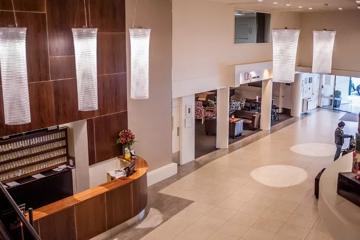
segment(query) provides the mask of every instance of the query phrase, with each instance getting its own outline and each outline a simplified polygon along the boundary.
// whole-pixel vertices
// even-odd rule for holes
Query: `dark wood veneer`
[[[113,157],[118,153],[118,149],[113,143],[115,134],[120,130],[127,127],[126,44],[125,19],[125,0],[87,0],[91,7],[91,25],[98,28],[98,44],[97,48],[98,70],[98,86],[99,110],[91,112],[78,112],[74,48],[71,28],[85,26],[83,0],[14,0],[19,27],[27,27],[27,58],[29,82],[29,89],[31,108],[31,123],[17,126],[8,126],[4,124],[3,105],[0,89],[0,136],[9,135],[90,118],[88,123],[93,122],[96,137],[89,137],[91,163],[98,162]],[[0,27],[6,27],[14,24],[11,4],[11,0],[0,0]],[[121,112],[121,117],[110,117],[107,115],[113,115]],[[89,136],[93,133],[89,132]]]

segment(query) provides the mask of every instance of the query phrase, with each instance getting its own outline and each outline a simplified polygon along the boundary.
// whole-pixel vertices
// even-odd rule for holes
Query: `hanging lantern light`
[[[87,15],[86,0],[84,0],[85,24],[85,28],[72,28],[75,52],[76,76],[77,84],[78,106],[79,111],[93,111],[98,110],[98,95],[97,72],[97,28],[88,28],[88,21]],[[90,14],[90,2],[89,4],[89,16]],[[90,21],[89,25],[91,25]]]
[[[300,32],[300,30],[280,29],[272,31],[273,45],[273,82],[292,82],[294,81],[296,62],[298,43]]]
[[[77,84],[78,102],[78,107],[79,111],[93,111],[98,109],[98,97],[97,74],[97,28],[72,28],[74,43],[75,51],[76,73]]]
[[[131,81],[131,99],[149,99],[149,57],[150,37],[151,29],[137,28],[129,28],[131,51],[131,75],[130,73]]]
[[[328,31],[324,30],[326,31],[314,31],[313,34],[313,57],[312,72],[315,73],[323,73],[330,74],[332,70],[332,61],[334,45],[335,41],[336,31]]]
[[[31,122],[30,104],[26,55],[26,28],[18,28],[14,5],[12,0],[13,12],[15,24],[16,27],[0,28],[0,59],[1,71],[2,89],[4,112],[5,125],[17,125],[26,124]]]

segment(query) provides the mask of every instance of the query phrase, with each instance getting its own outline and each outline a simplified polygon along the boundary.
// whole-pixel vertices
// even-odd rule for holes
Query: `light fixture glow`
[[[288,3],[284,5],[286,5],[286,7],[290,7],[291,5],[292,4]]]
[[[296,61],[297,52],[299,36],[300,34],[300,30],[279,29],[272,31],[273,43],[273,82],[292,82],[294,81]]]
[[[277,5],[279,3],[277,2],[273,2],[274,5]]]
[[[79,111],[94,111],[98,109],[98,97],[97,74],[97,28],[72,28],[75,51],[76,71],[77,85],[78,103],[78,107]]]
[[[31,123],[28,78],[26,56],[26,28],[10,28],[0,28],[0,61],[1,65],[2,87],[4,111],[5,124],[10,125],[17,125]]]
[[[150,37],[151,29],[136,28],[132,28],[128,30],[130,34],[131,58],[131,99],[149,99],[149,59]]]
[[[308,8],[309,10],[313,10],[313,8],[311,7]]]
[[[332,67],[332,61],[334,45],[336,33],[335,31],[314,31],[313,34],[313,57],[312,72],[315,73],[327,73],[327,74],[331,73]]]
[[[337,9],[341,11],[344,9],[340,7]]]
[[[304,7],[302,6],[298,6],[299,9],[302,9]]]

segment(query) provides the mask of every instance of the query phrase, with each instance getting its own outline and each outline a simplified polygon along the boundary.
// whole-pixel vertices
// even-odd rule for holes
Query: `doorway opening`
[[[274,126],[288,119],[292,118],[291,113],[292,104],[291,89],[291,83],[283,83],[273,82],[273,89],[272,93],[273,95],[272,99],[271,118],[271,126]]]
[[[214,91],[210,91],[196,94],[195,97],[195,158],[198,158],[202,156],[217,150],[216,145],[217,116],[217,92],[215,89]]]
[[[322,82],[321,89],[321,107],[351,113],[356,113],[356,114],[360,112],[360,78],[354,77],[343,76],[333,75],[325,75]]]
[[[240,85],[239,87],[230,89],[229,110],[229,144],[234,143],[260,131],[261,106],[262,86],[262,82],[260,81],[258,82]]]

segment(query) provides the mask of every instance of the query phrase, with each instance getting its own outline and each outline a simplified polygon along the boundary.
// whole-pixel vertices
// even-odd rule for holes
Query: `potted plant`
[[[333,107],[335,108],[339,108],[341,104],[341,94],[342,94],[340,90],[335,90],[334,94],[334,98]]]
[[[124,129],[119,132],[118,137],[116,141],[116,143],[121,145],[122,147],[123,156],[125,160],[130,160],[131,158],[131,148],[132,146],[135,142],[135,134],[129,129]]]

